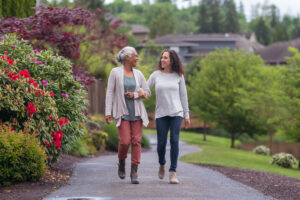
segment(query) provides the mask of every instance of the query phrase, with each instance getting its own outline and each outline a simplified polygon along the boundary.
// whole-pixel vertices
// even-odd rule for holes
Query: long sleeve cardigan
[[[126,106],[124,92],[124,67],[120,66],[112,69],[109,76],[107,88],[106,97],[105,116],[111,115],[111,110],[113,109],[112,115],[116,122],[116,127],[120,126],[121,122],[121,117],[124,115],[128,115],[128,110]],[[134,98],[135,116],[140,116],[142,120],[145,127],[147,126],[149,122],[146,110],[141,98],[138,97],[138,93],[141,88],[146,92],[147,96],[150,96],[150,90],[143,75],[141,71],[133,69],[133,74],[135,78],[136,82],[136,87],[134,93]]]

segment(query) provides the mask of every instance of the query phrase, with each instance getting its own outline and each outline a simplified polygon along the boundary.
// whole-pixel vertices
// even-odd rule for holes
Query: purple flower
[[[40,83],[44,85],[46,88],[48,86],[48,82],[46,80],[42,80]]]
[[[67,98],[69,98],[69,95],[64,93],[61,93],[61,96]]]
[[[34,58],[30,58],[30,61],[36,61],[38,59]]]
[[[10,47],[14,49],[16,47],[13,45]]]
[[[35,54],[39,54],[40,53],[39,50],[35,49],[34,52]]]
[[[39,64],[43,64],[42,61],[38,61],[35,63]]]
[[[8,54],[8,52],[6,51],[2,52],[5,54]]]

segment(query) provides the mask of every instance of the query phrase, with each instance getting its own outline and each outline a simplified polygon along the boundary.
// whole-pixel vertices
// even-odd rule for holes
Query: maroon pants
[[[131,164],[139,164],[140,162],[141,152],[141,148],[142,128],[142,120],[132,121],[123,120],[122,119],[121,124],[118,128],[119,139],[118,150],[118,156],[120,160],[122,160],[126,159],[130,144],[131,144]]]

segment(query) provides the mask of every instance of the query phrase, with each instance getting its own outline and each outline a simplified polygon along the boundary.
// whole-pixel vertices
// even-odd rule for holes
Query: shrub
[[[29,181],[37,181],[42,178],[45,172],[46,166],[45,164],[46,156],[44,149],[40,145],[39,140],[32,135],[26,133],[20,132],[16,133],[11,126],[7,126],[2,124],[0,127],[0,184],[7,185],[14,182]]]
[[[118,131],[116,126],[115,123],[110,123],[112,124],[103,124],[103,128],[104,132],[106,132],[108,135],[106,146],[106,149],[109,150],[114,151],[118,151],[118,144],[119,140],[118,135]]]
[[[142,135],[141,146],[145,148],[149,148],[150,146],[150,142],[148,138],[148,137],[143,134]]]
[[[83,89],[82,85],[72,77],[72,67],[70,61],[60,56],[54,56],[52,51],[40,51],[35,50],[23,40],[19,40],[13,35],[7,35],[0,43],[0,54],[1,58],[0,62],[1,78],[0,83],[2,90],[0,90],[0,118],[2,122],[11,122],[18,130],[22,129],[27,125],[32,130],[38,130],[29,132],[37,135],[47,148],[47,154],[51,156],[52,161],[55,162],[61,151],[67,148],[69,142],[75,140],[83,134],[83,128],[80,123],[86,120],[84,113],[87,104],[86,93]],[[29,124],[28,119],[31,120]]]
[[[252,152],[256,154],[265,155],[270,155],[270,149],[263,145],[262,145],[255,147]]]
[[[279,153],[272,156],[271,164],[277,164],[279,166],[286,168],[290,168],[297,163],[297,161],[295,157],[291,154],[285,153],[281,152],[283,153]]]

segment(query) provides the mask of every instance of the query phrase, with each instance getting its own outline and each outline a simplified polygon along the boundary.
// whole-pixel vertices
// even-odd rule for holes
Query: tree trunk
[[[204,130],[203,137],[203,141],[206,141],[206,136],[207,132],[206,123],[204,121]]]
[[[235,138],[235,133],[232,133],[231,136],[231,148],[234,148]]]

